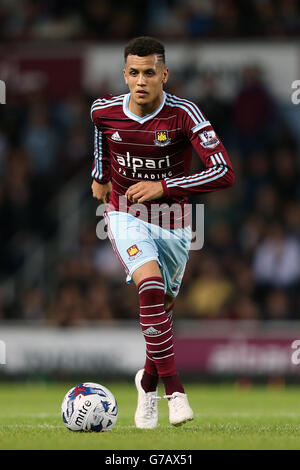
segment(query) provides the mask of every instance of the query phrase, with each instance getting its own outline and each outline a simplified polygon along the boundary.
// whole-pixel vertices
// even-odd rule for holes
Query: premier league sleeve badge
[[[214,148],[220,143],[218,139],[214,130],[208,130],[210,131],[205,131],[200,134],[199,136],[201,145],[205,148]]]

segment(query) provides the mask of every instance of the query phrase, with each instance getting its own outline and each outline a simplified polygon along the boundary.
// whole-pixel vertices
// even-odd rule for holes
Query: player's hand
[[[162,183],[158,182],[143,181],[135,184],[129,187],[125,194],[129,201],[136,203],[142,203],[146,201],[151,200],[158,199],[162,197],[164,193]]]
[[[112,186],[111,182],[109,182],[105,184],[101,184],[94,180],[93,181],[91,187],[93,195],[93,197],[104,203],[108,203],[110,198],[110,195],[112,191]]]

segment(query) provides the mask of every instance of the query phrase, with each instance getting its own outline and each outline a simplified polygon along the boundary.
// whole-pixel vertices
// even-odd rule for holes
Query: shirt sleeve
[[[111,162],[109,154],[107,147],[105,135],[103,133],[99,128],[100,124],[100,120],[97,116],[97,102],[100,100],[96,100],[93,104],[91,110],[91,117],[94,124],[94,157],[91,175],[94,180],[101,184],[105,184],[109,182],[111,178]]]
[[[199,193],[206,193],[226,188],[232,186],[235,180],[234,173],[228,154],[218,136],[215,132],[210,122],[204,116],[198,107],[193,102],[187,102],[189,107],[189,113],[185,113],[183,119],[183,126],[186,135],[191,144],[202,161],[205,169],[201,172],[176,178],[165,178],[162,182],[164,191],[164,195],[168,197],[184,195],[191,195]]]

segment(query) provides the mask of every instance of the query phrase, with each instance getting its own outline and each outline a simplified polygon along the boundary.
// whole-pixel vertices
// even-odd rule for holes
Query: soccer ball
[[[61,407],[62,418],[65,425],[70,431],[90,431],[99,432],[111,430],[117,421],[118,411],[118,406],[115,398],[111,391],[102,385],[88,382],[77,385],[68,391],[63,400]]]

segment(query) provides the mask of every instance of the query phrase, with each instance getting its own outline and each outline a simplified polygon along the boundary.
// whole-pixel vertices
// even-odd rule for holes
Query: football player
[[[146,354],[143,368],[137,372],[135,379],[138,395],[138,403],[135,415],[136,426],[140,428],[153,428],[158,424],[157,388],[159,377],[163,382],[168,403],[170,424],[179,425],[193,418],[193,413],[177,371],[174,353],[173,318],[172,311],[179,291],[188,257],[191,241],[191,231],[188,199],[190,195],[210,192],[230,187],[234,182],[234,172],[226,150],[209,121],[195,103],[163,91],[170,72],[166,66],[164,46],[154,38],[141,37],[131,40],[126,46],[124,52],[124,79],[129,89],[128,93],[116,96],[108,94],[95,100],[90,111],[95,130],[92,192],[94,197],[104,203],[109,202],[105,217],[112,246],[126,273],[126,283],[135,282],[140,308],[139,320],[145,341]],[[193,148],[205,166],[203,171],[189,175]]]

